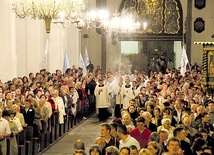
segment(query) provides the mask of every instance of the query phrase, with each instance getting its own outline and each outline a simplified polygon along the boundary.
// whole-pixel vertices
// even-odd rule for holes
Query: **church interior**
[[[85,49],[87,50],[89,58],[95,66],[100,65],[104,72],[110,68],[115,69],[115,66],[121,65],[121,62],[126,62],[135,69],[140,69],[135,67],[140,63],[144,66],[149,66],[151,62],[152,58],[156,58],[162,55],[166,56],[167,62],[170,58],[174,63],[177,69],[180,65],[180,59],[183,47],[185,47],[190,63],[196,62],[201,66],[202,56],[202,46],[196,45],[193,42],[202,41],[212,42],[213,28],[214,24],[213,15],[213,1],[199,0],[190,1],[182,0],[145,0],[139,1],[140,4],[136,4],[134,0],[115,0],[110,1],[104,0],[84,0],[85,7],[84,11],[97,10],[104,8],[109,11],[110,17],[116,16],[115,11],[121,16],[125,14],[125,10],[133,11],[138,20],[147,22],[147,27],[143,29],[143,22],[141,22],[141,27],[135,32],[126,32],[128,31],[119,32],[115,27],[115,31],[95,27],[96,24],[87,27],[79,25],[75,22],[71,23],[65,29],[62,22],[52,20],[49,22],[50,26],[50,32],[46,33],[45,19],[40,19],[25,15],[20,18],[17,14],[18,11],[14,8],[13,1],[2,0],[0,3],[0,17],[2,20],[0,32],[1,65],[0,80],[5,81],[14,77],[22,76],[26,75],[30,72],[36,72],[44,67],[51,72],[63,68],[65,51],[66,51],[70,65],[79,66],[80,52],[84,58]],[[123,43],[132,41],[137,42],[137,53],[123,53]],[[48,41],[48,53],[45,52]],[[22,6],[18,6],[17,9],[21,9]],[[132,65],[133,60],[135,63]]]

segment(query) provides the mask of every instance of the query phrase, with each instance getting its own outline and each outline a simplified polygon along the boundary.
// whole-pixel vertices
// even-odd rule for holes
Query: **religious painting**
[[[208,54],[208,71],[209,75],[214,75],[214,51],[209,51]]]

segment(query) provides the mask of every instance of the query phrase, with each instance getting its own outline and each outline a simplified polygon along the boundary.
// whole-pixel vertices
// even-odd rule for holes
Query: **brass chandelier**
[[[85,16],[86,8],[85,3],[81,0],[27,0],[29,1],[23,0],[13,0],[12,4],[12,8],[18,17],[22,19],[26,17],[30,17],[33,19],[43,19],[45,22],[46,28],[46,32],[50,34],[51,24],[52,20],[55,23],[60,23],[65,27],[69,26],[70,23],[79,23],[81,18],[82,20]]]

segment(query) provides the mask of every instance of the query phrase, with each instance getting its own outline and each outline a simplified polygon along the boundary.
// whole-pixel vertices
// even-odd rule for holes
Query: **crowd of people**
[[[200,82],[201,76],[200,70],[198,66],[196,69],[188,70],[185,75],[181,75],[179,70],[173,69],[167,69],[165,75],[161,72],[151,72],[148,76],[144,73],[136,71],[132,74],[121,74],[124,72],[113,72],[109,70],[105,76],[97,75],[95,79],[97,83],[94,93],[96,98],[96,108],[100,123],[100,137],[95,138],[94,143],[89,152],[90,155],[113,155],[198,155],[212,155],[214,150],[213,143],[214,145],[214,107],[213,94],[208,93]],[[113,121],[109,123],[105,122],[111,114],[114,116]],[[82,150],[82,153],[74,152],[75,155],[83,155],[87,153]]]
[[[201,75],[199,71],[194,69],[187,72],[183,77],[177,69],[166,69],[165,73],[151,71],[149,75],[143,72],[134,71],[133,73],[122,70],[115,70],[109,69],[106,74],[102,74],[102,70],[98,67],[93,74],[93,69],[85,76],[81,67],[77,69],[74,65],[64,73],[60,70],[56,70],[55,74],[43,69],[35,74],[31,73],[27,76],[15,78],[6,82],[0,82],[0,150],[3,155],[6,155],[6,143],[5,138],[9,137],[14,144],[10,148],[10,152],[14,155],[18,154],[15,135],[23,130],[23,127],[30,126],[34,127],[34,135],[39,137],[40,134],[46,132],[47,128],[47,121],[53,113],[58,113],[60,125],[64,123],[64,117],[66,114],[75,116],[79,110],[86,106],[90,103],[96,111],[100,122],[100,137],[95,137],[94,143],[89,152],[90,155],[139,155],[205,155],[213,155],[213,151],[214,138],[213,134],[214,128],[214,102],[212,96],[206,92],[200,82]],[[77,147],[74,152],[75,155],[85,155],[84,148],[84,142],[80,140],[75,143]],[[115,117],[111,123],[106,123],[106,120],[111,116]]]
[[[27,76],[14,78],[11,80],[4,82],[0,81],[0,155],[4,155],[8,152],[7,147],[7,143],[6,139],[10,139],[10,149],[9,151],[11,155],[18,155],[18,149],[16,135],[19,133],[25,128],[29,126],[33,128],[33,136],[38,138],[39,145],[41,141],[41,134],[46,133],[50,124],[48,124],[48,120],[50,120],[52,115],[59,117],[55,120],[60,124],[64,124],[64,120],[68,116],[75,118],[78,114],[84,110],[85,117],[92,112],[88,110],[94,109],[95,101],[94,94],[93,94],[96,84],[92,79],[92,75],[88,75],[87,77],[83,77],[82,68],[76,68],[73,64],[72,68],[67,69],[66,73],[63,74],[61,70],[55,70],[57,72],[51,73],[43,69],[36,73],[31,73]]]

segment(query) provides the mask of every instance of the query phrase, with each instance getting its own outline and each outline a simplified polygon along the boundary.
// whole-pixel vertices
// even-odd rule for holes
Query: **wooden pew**
[[[59,137],[59,112],[55,112],[57,113],[54,113],[55,117],[55,139],[56,141]]]
[[[7,155],[10,155],[10,146],[11,148],[10,143],[10,138],[6,138],[7,151]]]
[[[28,126],[23,129],[26,131],[26,139],[25,143],[26,141],[26,145],[25,154],[28,155],[32,155],[33,149],[32,150],[33,142],[33,127],[32,126]]]
[[[50,138],[50,143],[53,143],[55,140],[55,116],[53,113],[51,116],[51,124],[50,131],[51,129]]]
[[[26,130],[22,130],[21,132],[16,135],[18,147],[18,155],[24,155],[25,154],[26,140]]]
[[[45,134],[45,148],[47,148],[50,144],[50,139],[51,135],[50,137],[51,131],[51,118],[49,118],[48,121],[48,125],[47,132]]]

